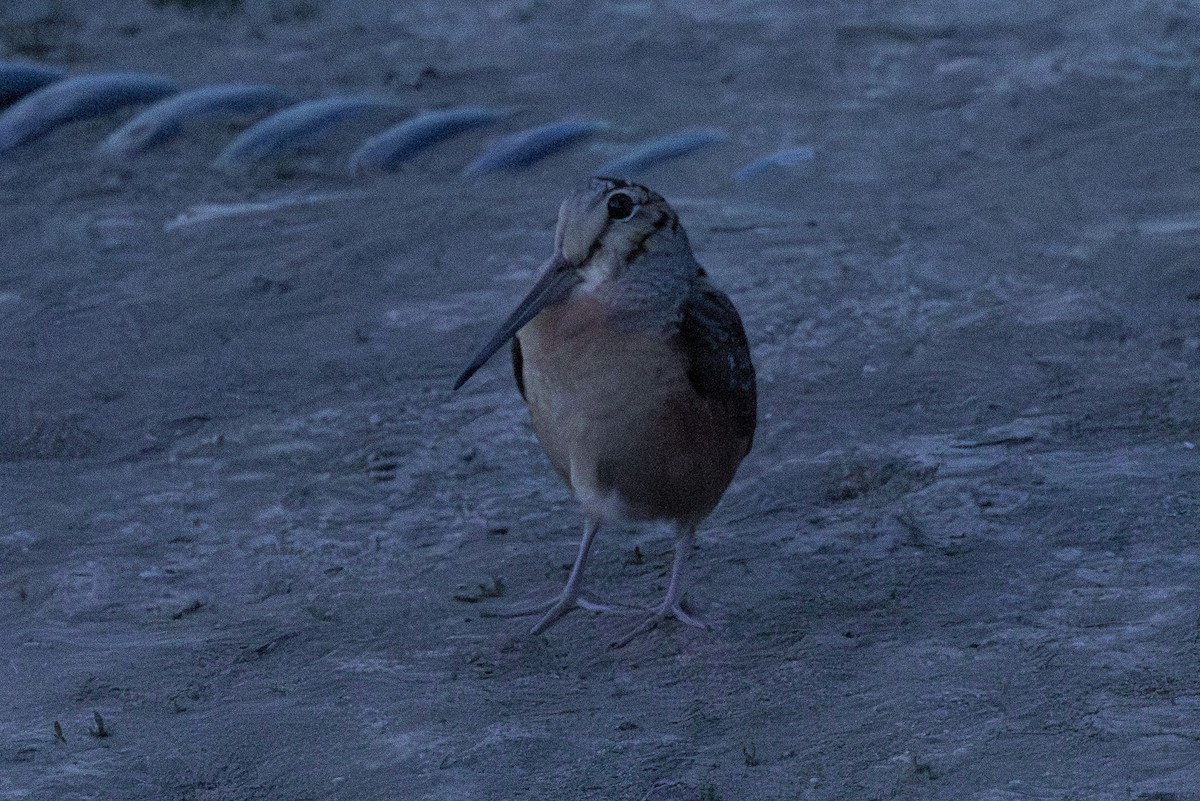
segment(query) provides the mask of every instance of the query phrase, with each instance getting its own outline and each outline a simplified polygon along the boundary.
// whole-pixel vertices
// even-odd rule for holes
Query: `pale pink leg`
[[[577,608],[598,612],[610,612],[627,611],[616,606],[599,602],[582,594],[582,583],[588,555],[594,538],[599,528],[599,521],[588,518],[585,522],[583,535],[578,553],[564,588],[557,597],[547,602],[530,607],[502,612],[484,612],[483,616],[509,618],[540,614],[544,615],[530,632],[534,634],[542,633],[567,614]]]
[[[685,587],[684,573],[687,561],[694,546],[695,528],[689,525],[680,525],[677,531],[676,544],[670,580],[666,595],[660,605],[650,610],[649,616],[637,627],[611,645],[615,648],[623,647],[637,637],[651,630],[668,617],[672,617],[687,625],[703,629],[710,629],[707,623],[687,613],[681,606]]]

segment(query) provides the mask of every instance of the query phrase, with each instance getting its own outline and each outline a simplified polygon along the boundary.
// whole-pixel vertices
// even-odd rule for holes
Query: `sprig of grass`
[[[89,727],[89,734],[97,738],[102,738],[110,736],[111,732],[106,726],[104,719],[98,711],[94,711],[93,714],[95,723],[95,727]]]

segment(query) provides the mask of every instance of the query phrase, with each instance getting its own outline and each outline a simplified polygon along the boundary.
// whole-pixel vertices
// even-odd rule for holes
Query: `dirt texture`
[[[1075,801],[1200,801],[1200,4],[1180,1],[484,2],[249,1],[203,12],[166,2],[34,0],[0,5],[0,55],[90,72],[133,70],[169,75],[188,87],[223,81],[271,82],[302,99],[381,92],[402,104],[390,118],[363,118],[318,147],[232,175],[209,166],[246,120],[206,122],[137,159],[102,159],[93,151],[134,109],[66,125],[0,160],[0,799],[479,799]],[[557,204],[596,167],[650,136],[697,128],[725,130],[729,140],[639,175],[677,207],[701,262],[742,311],[758,371],[760,412],[755,448],[699,537],[689,601],[713,631],[665,625],[621,650],[608,645],[631,621],[577,612],[542,636],[483,612],[557,593],[574,554],[582,520],[536,443],[505,359],[497,358],[457,394],[448,389],[459,369],[525,290],[551,248]],[[414,112],[458,105],[513,108],[511,122],[436,145],[389,176],[350,176],[345,158],[365,137]],[[644,605],[661,597],[671,557],[668,531],[605,529],[587,576],[595,591]],[[573,115],[609,119],[612,129],[527,168],[466,179],[460,173],[495,136]],[[736,182],[732,173],[771,151],[812,146],[814,158]]]

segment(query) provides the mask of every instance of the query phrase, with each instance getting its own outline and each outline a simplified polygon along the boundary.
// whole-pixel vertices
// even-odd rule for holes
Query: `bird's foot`
[[[712,628],[708,623],[688,613],[683,607],[681,601],[667,601],[650,611],[649,616],[638,626],[611,644],[612,648],[622,648],[636,638],[654,629],[668,617],[672,617],[684,624],[704,630]]]
[[[512,618],[536,615],[543,615],[531,631],[532,634],[541,634],[563,617],[578,608],[593,612],[620,613],[628,614],[634,608],[610,602],[602,602],[588,595],[564,590],[560,595],[549,601],[527,607],[520,607],[504,610],[481,612],[482,616],[500,618]]]

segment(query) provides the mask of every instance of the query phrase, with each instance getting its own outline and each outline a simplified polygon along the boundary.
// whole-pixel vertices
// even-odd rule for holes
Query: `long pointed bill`
[[[453,385],[453,390],[457,390],[504,345],[544,308],[565,298],[581,280],[568,261],[557,252],[543,269],[543,275],[504,323],[471,361]]]

